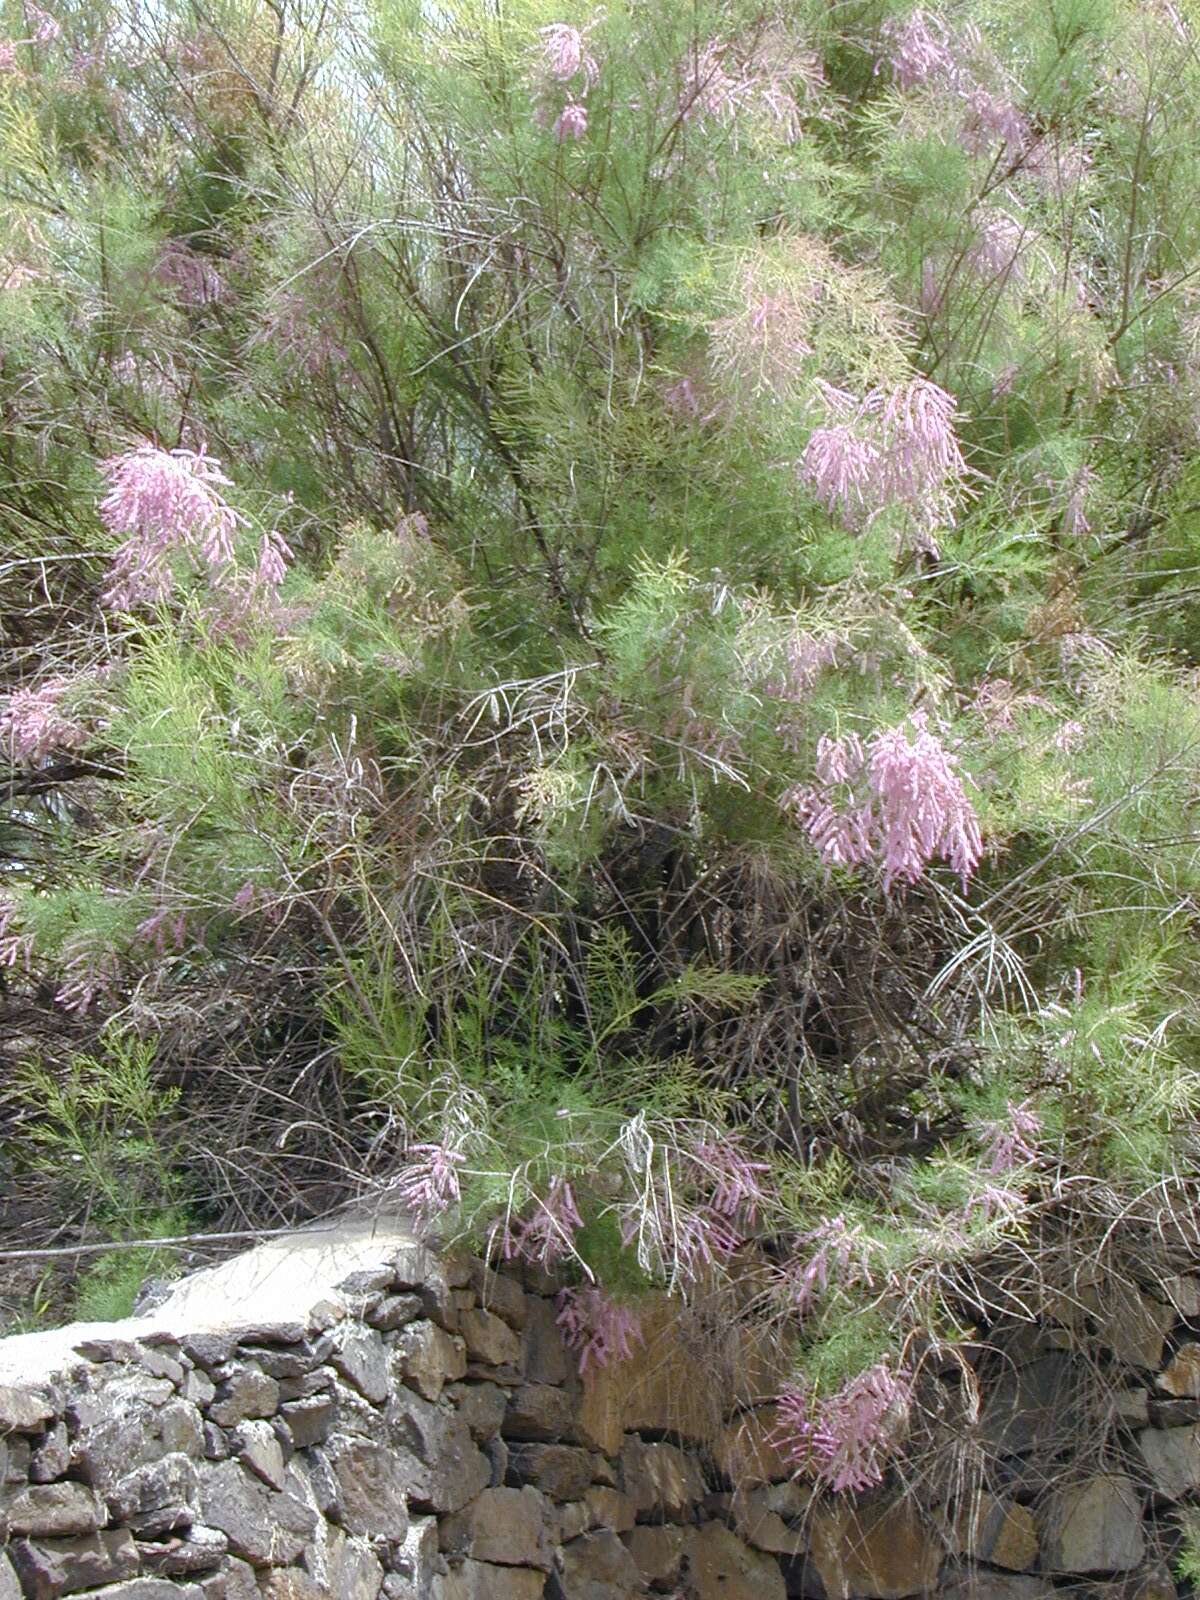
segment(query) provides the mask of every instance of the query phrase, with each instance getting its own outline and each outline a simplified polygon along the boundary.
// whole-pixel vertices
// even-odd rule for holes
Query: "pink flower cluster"
[[[889,507],[902,506],[933,552],[932,529],[953,520],[953,505],[967,470],[954,430],[955,402],[952,396],[930,381],[919,377],[888,390],[873,388],[862,400],[822,382],[821,388],[834,422],[813,430],[799,465],[800,476],[824,507],[851,528],[860,528]]]
[[[953,29],[937,15],[918,8],[902,20],[890,19],[881,30],[884,47],[882,63],[886,63],[897,86],[904,91],[927,86],[955,95],[961,103],[963,116],[961,131],[965,145],[975,154],[985,152],[998,142],[1013,151],[1022,151],[1031,137],[1028,122],[1009,94],[990,89],[977,78],[972,62],[981,52],[981,37],[974,27]]]
[[[568,98],[553,121],[552,132],[557,142],[578,141],[585,136],[588,126],[588,113],[583,98],[599,79],[599,64],[587,48],[584,32],[569,24],[558,22],[539,29],[542,42],[542,68],[552,87],[558,89],[566,88]],[[549,120],[544,112],[541,120]]]
[[[194,309],[217,304],[227,297],[227,284],[208,257],[179,241],[171,241],[161,250],[152,275],[184,307]]]
[[[533,1215],[525,1219],[507,1220],[500,1233],[500,1254],[505,1259],[520,1258],[548,1270],[572,1253],[575,1233],[583,1224],[570,1183],[557,1175],[550,1180],[545,1197],[535,1199]]]
[[[63,710],[61,702],[65,694],[75,686],[73,679],[56,674],[35,687],[13,690],[0,705],[0,750],[7,749],[10,759],[17,764],[38,765],[54,750],[79,749],[87,742],[88,734],[83,724]]]
[[[860,1229],[848,1226],[842,1214],[826,1219],[816,1228],[797,1241],[803,1249],[783,1270],[783,1279],[793,1306],[801,1314],[806,1312],[826,1289],[832,1278],[845,1280],[848,1275]]]
[[[782,801],[806,830],[823,859],[831,866],[853,867],[872,859],[881,865],[885,891],[897,882],[915,883],[935,857],[948,861],[966,886],[981,856],[982,844],[977,817],[955,770],[956,758],[928,728],[924,712],[911,717],[912,735],[902,725],[873,733],[865,749],[854,733],[838,738],[822,737],[818,744],[815,784],[794,786]]]
[[[614,1301],[602,1290],[596,1288],[564,1289],[557,1297],[557,1323],[569,1348],[577,1351],[580,1376],[586,1379],[590,1372],[601,1370],[612,1362],[628,1360],[632,1356],[634,1345],[643,1340],[640,1319],[635,1311]]]
[[[182,549],[188,551],[212,572],[219,574],[233,564],[233,537],[242,518],[225,502],[219,491],[232,483],[221,471],[219,463],[203,453],[182,449],[166,451],[147,443],[101,464],[109,488],[99,507],[102,522],[111,533],[125,537],[115,556],[104,601],[109,606],[128,608],[139,603],[165,599],[173,585],[171,558]]]
[[[983,1154],[986,1170],[993,1175],[1009,1172],[1015,1167],[1035,1160],[1037,1156],[1037,1143],[1042,1131],[1041,1119],[1027,1100],[1016,1104],[1009,1100],[1006,1109],[1006,1119],[986,1124],[982,1130],[985,1138]]]
[[[723,1139],[698,1141],[693,1148],[692,1156],[702,1181],[712,1189],[710,1204],[716,1215],[731,1222],[741,1216],[751,1225],[756,1221],[758,1210],[766,1198],[759,1176],[770,1171],[768,1164],[749,1159],[736,1136],[727,1134]]]
[[[232,485],[216,461],[204,452],[179,448],[166,451],[147,443],[101,464],[110,488],[100,504],[100,518],[111,533],[125,536],[111,566],[104,604],[123,609],[168,598],[173,586],[172,558],[185,552],[214,579],[225,580],[233,565],[235,532],[246,520],[224,500],[219,490]],[[284,576],[291,551],[278,531],[274,528],[263,534],[249,600],[273,596]]]
[[[778,1396],[779,1444],[798,1469],[812,1471],[820,1484],[836,1492],[865,1490],[879,1484],[903,1436],[912,1401],[912,1381],[881,1362],[851,1379],[832,1395],[818,1398],[806,1385],[791,1385]]]
[[[682,120],[701,119],[727,126],[743,111],[754,110],[764,114],[789,141],[798,139],[802,130],[800,105],[796,98],[795,85],[802,82],[806,93],[822,81],[822,70],[817,55],[798,52],[781,32],[759,32],[754,47],[746,52],[733,42],[714,37],[690,54],[679,69],[682,81],[677,110]]]
[[[402,1205],[408,1209],[419,1224],[425,1225],[458,1203],[461,1197],[460,1180],[458,1170],[466,1158],[461,1152],[439,1143],[419,1143],[409,1147],[407,1164],[393,1184],[393,1192]]]
[[[34,940],[32,932],[18,932],[14,926],[18,910],[17,905],[9,896],[0,897],[0,967],[14,968],[19,964],[27,973],[30,969]]]

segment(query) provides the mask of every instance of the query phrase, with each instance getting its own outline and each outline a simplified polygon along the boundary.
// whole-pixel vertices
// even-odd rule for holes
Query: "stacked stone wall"
[[[713,1375],[674,1346],[669,1306],[631,1370],[611,1369],[584,1387],[556,1324],[552,1284],[500,1277],[478,1260],[439,1258],[414,1241],[320,1293],[298,1315],[223,1317],[218,1327],[185,1327],[176,1310],[83,1333],[25,1379],[0,1349],[0,1600],[49,1600],[74,1593],[112,1600],[624,1600],[646,1594],[690,1600],[893,1600],[915,1594],[978,1594],[982,1600],[1045,1600],[1064,1588],[1116,1600],[1172,1600],[1175,1590],[1153,1529],[1177,1501],[1200,1489],[1200,1348],[1171,1315],[1141,1352],[1158,1370],[1126,1388],[1109,1422],[1120,1452],[1081,1468],[1060,1448],[1058,1478],[1032,1487],[1020,1476],[1038,1456],[1038,1430],[1063,1421],[1064,1375],[1075,1357],[1040,1337],[1012,1349],[983,1418],[1001,1481],[930,1509],[928,1495],[816,1498],[772,1448],[773,1411],[755,1385],[729,1400],[725,1423],[702,1442],[688,1427],[688,1403],[711,1418]]]

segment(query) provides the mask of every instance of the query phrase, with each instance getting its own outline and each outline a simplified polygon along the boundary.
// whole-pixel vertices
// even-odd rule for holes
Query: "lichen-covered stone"
[[[374,1329],[353,1325],[343,1325],[343,1329],[329,1357],[329,1364],[368,1401],[378,1404],[384,1402],[391,1392],[390,1361],[380,1333]]]
[[[349,1533],[402,1541],[408,1528],[408,1497],[414,1483],[411,1470],[400,1455],[382,1444],[355,1439],[339,1444],[330,1454],[330,1462],[337,1489],[337,1501],[343,1525]]]
[[[233,1460],[205,1469],[201,1476],[200,1505],[205,1523],[227,1535],[231,1551],[256,1567],[293,1563],[300,1555],[316,1524],[316,1513],[292,1495],[272,1492]]]

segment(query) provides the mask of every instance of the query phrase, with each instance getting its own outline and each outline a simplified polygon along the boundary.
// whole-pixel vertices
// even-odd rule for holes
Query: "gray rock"
[[[249,1564],[234,1557],[228,1557],[219,1572],[203,1581],[202,1590],[205,1600],[262,1600],[254,1570]]]
[[[317,1444],[327,1437],[335,1415],[335,1402],[330,1394],[325,1393],[289,1402],[281,1406],[281,1413],[289,1427],[295,1447],[301,1449]]]
[[[422,1307],[421,1298],[416,1294],[389,1295],[367,1312],[365,1319],[369,1325],[381,1331],[392,1331],[419,1317]]]
[[[1046,1511],[1041,1560],[1042,1570],[1066,1574],[1124,1571],[1137,1565],[1144,1553],[1141,1501],[1130,1478],[1115,1475],[1099,1475],[1081,1483],[1069,1485],[1052,1496]]]
[[[489,1440],[500,1432],[508,1402],[508,1395],[502,1388],[491,1382],[455,1383],[446,1390],[447,1395],[470,1430],[473,1438],[478,1442]]]
[[[270,1418],[279,1408],[279,1391],[277,1382],[264,1373],[251,1368],[238,1371],[218,1386],[216,1399],[209,1406],[209,1418],[222,1427],[230,1427],[249,1419]]]
[[[330,1528],[321,1547],[313,1547],[305,1554],[304,1565],[325,1584],[325,1592],[340,1600],[376,1600],[383,1581],[383,1568],[365,1540],[347,1537],[340,1529]]]
[[[185,1355],[198,1367],[210,1371],[230,1359],[237,1348],[237,1338],[229,1334],[195,1333],[181,1336],[180,1346]]]
[[[35,1433],[43,1430],[44,1426],[54,1417],[55,1407],[48,1395],[36,1390],[0,1385],[0,1433],[21,1432]]]
[[[329,1600],[331,1590],[302,1569],[294,1567],[273,1569],[261,1575],[259,1581],[260,1591],[265,1600]]]
[[[463,1556],[497,1565],[536,1567],[549,1570],[550,1554],[546,1538],[549,1508],[544,1497],[532,1488],[487,1488],[461,1511],[442,1520],[439,1529],[440,1548],[450,1556]]]
[[[1200,1486],[1200,1425],[1160,1430],[1148,1429],[1138,1434],[1138,1445],[1147,1466],[1154,1489],[1160,1496],[1176,1501]]]
[[[1003,1575],[980,1568],[953,1582],[944,1585],[938,1590],[939,1600],[1051,1600],[1058,1592],[1047,1582],[1038,1578]]]
[[[574,1600],[625,1600],[642,1590],[641,1578],[630,1552],[615,1533],[606,1530],[586,1534],[563,1545],[561,1554],[563,1590]],[[782,1578],[780,1578],[780,1600],[783,1596]]]
[[[6,1554],[0,1550],[0,1600],[21,1600],[21,1591],[16,1575]]]
[[[286,1564],[298,1558],[317,1521],[315,1513],[292,1495],[272,1492],[235,1462],[230,1461],[204,1470],[200,1487],[200,1503],[205,1523],[227,1535],[231,1551],[256,1567],[271,1564]]]
[[[517,1486],[529,1484],[540,1490],[553,1500],[561,1502],[580,1500],[594,1480],[593,1457],[589,1452],[578,1447],[558,1444],[525,1443],[513,1445],[510,1450],[506,1477],[508,1482]]]
[[[1157,1377],[1157,1387],[1174,1398],[1200,1398],[1200,1344],[1189,1342],[1182,1345],[1166,1368]]]
[[[168,1580],[156,1577],[139,1577],[91,1592],[91,1600],[187,1600],[187,1596],[194,1600],[202,1593],[192,1585],[180,1586]]]
[[[423,1600],[429,1595],[436,1575],[445,1570],[445,1563],[439,1552],[438,1520],[434,1517],[413,1517],[402,1545],[393,1552],[393,1563],[396,1575],[409,1583],[412,1591]]]
[[[191,1574],[211,1570],[220,1564],[228,1549],[228,1538],[221,1530],[196,1524],[188,1530],[186,1536],[174,1537],[156,1543],[138,1542],[138,1549],[143,1568],[153,1575]]]
[[[389,1360],[381,1335],[375,1330],[354,1324],[343,1324],[340,1339],[329,1356],[330,1365],[368,1401],[378,1404],[384,1402],[391,1392]]]
[[[157,1414],[157,1431],[163,1453],[181,1453],[197,1460],[203,1453],[203,1423],[199,1410],[192,1404],[183,1400],[174,1400],[161,1407]]]
[[[526,1302],[526,1317],[522,1343],[522,1369],[528,1382],[534,1384],[561,1385],[567,1382],[572,1370],[572,1363],[556,1319],[553,1303],[539,1297],[529,1297]]]
[[[637,1436],[629,1435],[620,1454],[620,1486],[635,1504],[639,1515],[672,1520],[684,1518],[705,1493],[703,1473],[695,1458],[672,1445],[663,1443],[645,1443]]]
[[[181,1391],[181,1398],[198,1407],[207,1407],[215,1397],[216,1390],[215,1385],[207,1373],[199,1368],[191,1368],[186,1371]]]
[[[620,1491],[608,1486],[593,1484],[585,1491],[583,1502],[588,1512],[588,1528],[608,1529],[617,1533],[623,1533],[632,1529],[636,1521],[636,1508],[632,1500]]]
[[[30,1479],[35,1483],[49,1483],[64,1476],[70,1466],[70,1446],[65,1422],[58,1420],[48,1429],[44,1439],[32,1450],[29,1469]]]
[[[197,1468],[190,1458],[180,1453],[174,1453],[135,1469],[117,1482],[107,1495],[109,1509],[114,1521],[129,1523],[145,1537],[159,1537],[191,1525],[196,1519],[195,1510],[198,1493]]]
[[[449,1333],[426,1318],[403,1327],[393,1344],[395,1365],[402,1381],[430,1401],[437,1399],[446,1383],[462,1378],[466,1371],[466,1352],[462,1338]]]
[[[397,1455],[407,1461],[412,1483],[411,1498],[417,1510],[447,1513],[456,1512],[491,1482],[492,1473],[488,1461],[475,1445],[465,1421],[448,1407],[429,1403],[404,1389],[395,1396],[387,1411],[388,1437]]]
[[[337,1490],[337,1500],[343,1525],[349,1533],[398,1541],[403,1539],[408,1529],[407,1503],[413,1484],[413,1464],[402,1454],[370,1441],[349,1440],[332,1451],[330,1463]]]
[[[489,1311],[478,1308],[464,1311],[459,1318],[459,1326],[466,1344],[468,1359],[486,1366],[519,1368],[522,1356],[521,1340],[511,1327],[500,1317]]]
[[[326,1362],[334,1347],[334,1341],[327,1333],[315,1340],[307,1341],[297,1346],[274,1348],[267,1347],[246,1349],[242,1352],[254,1361],[255,1365],[268,1375],[278,1380],[299,1378]]]
[[[105,1509],[92,1489],[76,1482],[30,1486],[16,1494],[8,1504],[6,1521],[10,1534],[60,1537],[87,1534],[101,1529],[107,1521]]]
[[[443,1579],[438,1600],[540,1600],[545,1591],[546,1579],[544,1573],[530,1569],[492,1566],[473,1560],[465,1560]],[[573,1600],[586,1600],[585,1596],[569,1591]]]
[[[138,1555],[131,1533],[123,1529],[91,1534],[80,1538],[45,1540],[35,1544],[25,1539],[15,1540],[9,1548],[9,1557],[20,1581],[27,1600],[51,1600],[62,1594],[95,1587],[134,1576],[138,1569]]]
[[[684,1551],[685,1531],[682,1527],[664,1526],[637,1526],[624,1536],[623,1540],[642,1579],[655,1588],[670,1589],[677,1585]]]
[[[283,1450],[271,1424],[260,1419],[239,1424],[232,1434],[231,1447],[243,1464],[272,1489],[284,1490],[285,1464]]]
[[[469,1283],[483,1308],[498,1315],[514,1329],[520,1331],[526,1326],[527,1298],[521,1286],[511,1278],[496,1272],[476,1257],[469,1262]]]
[[[570,1436],[574,1420],[574,1405],[570,1395],[560,1388],[541,1384],[527,1384],[516,1389],[509,1402],[502,1430],[505,1437],[512,1440],[554,1442]]]

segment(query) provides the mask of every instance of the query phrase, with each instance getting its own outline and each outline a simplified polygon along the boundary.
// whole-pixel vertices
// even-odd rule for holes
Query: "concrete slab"
[[[142,1316],[106,1323],[77,1323],[0,1340],[0,1384],[17,1385],[48,1380],[78,1363],[73,1348],[86,1339],[143,1339],[149,1335],[231,1331],[261,1323],[305,1321],[319,1303],[336,1299],[335,1286],[353,1273],[386,1264],[401,1247],[415,1242],[408,1218],[394,1215],[341,1219],[273,1238],[217,1265],[180,1280],[164,1303]]]

